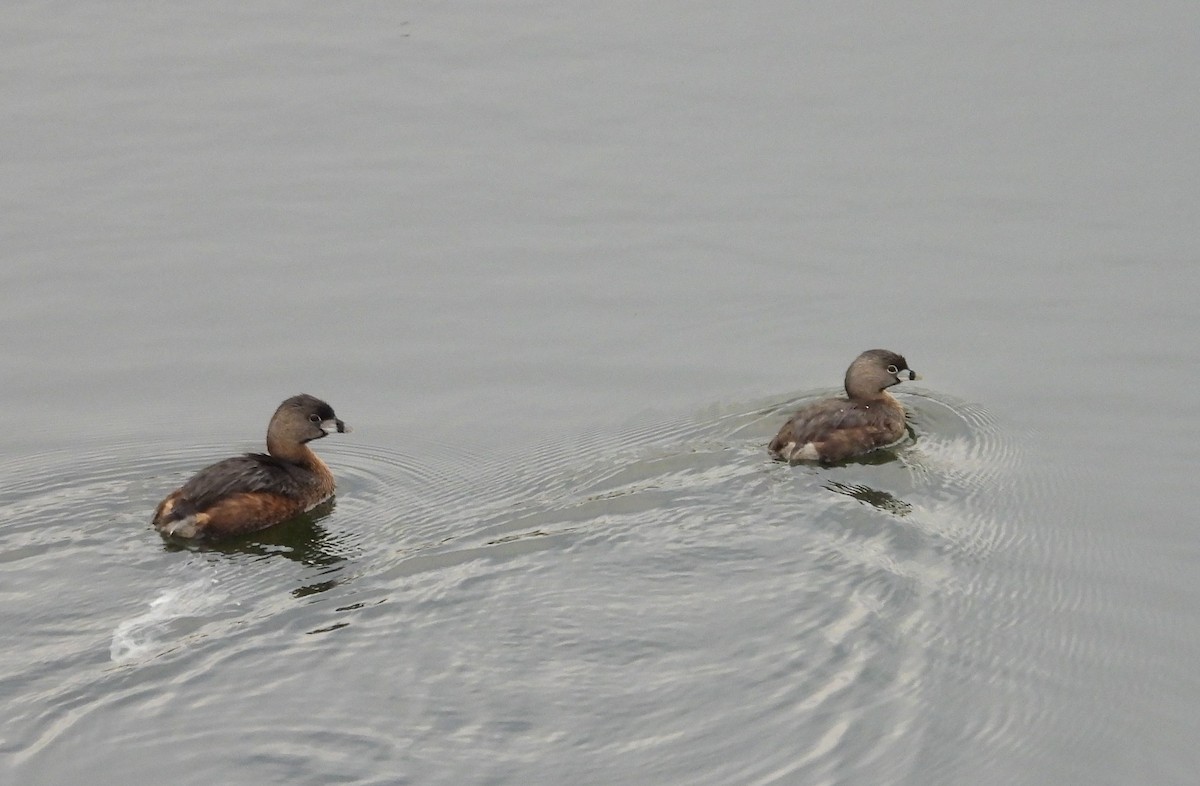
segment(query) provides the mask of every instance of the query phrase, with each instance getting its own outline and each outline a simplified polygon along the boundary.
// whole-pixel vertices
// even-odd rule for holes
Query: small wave
[[[149,603],[149,611],[119,623],[113,632],[110,648],[110,657],[113,662],[122,665],[145,661],[175,648],[181,638],[192,632],[186,621],[215,611],[228,600],[227,594],[216,588],[216,579],[200,579],[164,591]]]

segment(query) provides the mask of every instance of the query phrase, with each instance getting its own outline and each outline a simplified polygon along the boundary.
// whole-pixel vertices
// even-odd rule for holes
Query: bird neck
[[[267,444],[268,453],[274,457],[292,463],[314,466],[320,464],[320,460],[307,444],[288,440],[281,440],[268,435]]]

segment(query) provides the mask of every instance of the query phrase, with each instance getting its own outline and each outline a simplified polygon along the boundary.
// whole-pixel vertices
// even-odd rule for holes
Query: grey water
[[[1200,168],[1196,60],[1200,5],[1165,1],[1139,4],[551,3],[6,4],[1,10],[0,396],[7,426],[0,452],[0,770],[4,783],[249,784],[1189,784],[1200,767],[1200,583],[1195,492],[1199,439]],[[259,449],[273,407],[298,391],[325,397],[355,430],[316,444],[340,482],[336,499],[299,520],[226,544],[165,543],[148,525],[154,505],[193,471],[227,455]],[[871,346],[902,351],[924,380],[900,388],[914,437],[896,449],[836,468],[772,463],[764,446],[794,407],[835,390],[850,359]]]

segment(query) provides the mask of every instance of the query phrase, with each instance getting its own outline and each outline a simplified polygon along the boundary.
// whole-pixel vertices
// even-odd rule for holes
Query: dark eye
[[[894,374],[898,373],[898,368],[893,364],[887,367],[888,373]]]
[[[319,415],[314,413],[309,416],[309,421],[313,423],[320,423],[321,419]]]

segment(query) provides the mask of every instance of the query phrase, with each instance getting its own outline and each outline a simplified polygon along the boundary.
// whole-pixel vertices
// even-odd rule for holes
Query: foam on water
[[[195,630],[197,619],[218,609],[229,601],[228,595],[217,587],[217,579],[196,579],[180,586],[165,589],[150,602],[148,611],[118,623],[113,632],[109,651],[112,662],[124,665],[147,660],[180,646],[183,639]]]

